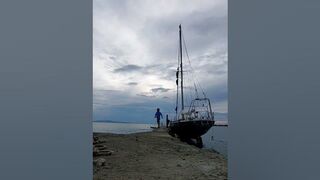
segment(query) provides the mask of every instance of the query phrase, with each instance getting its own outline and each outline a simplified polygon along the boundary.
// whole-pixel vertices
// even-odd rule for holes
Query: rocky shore
[[[179,139],[169,136],[165,129],[159,129],[152,132],[141,133],[122,135],[99,133],[94,133],[93,152],[93,180],[118,179],[147,179],[170,179],[174,180],[197,179],[206,179],[223,180],[227,179],[227,159],[215,151],[204,149],[200,149],[196,147],[180,141]]]

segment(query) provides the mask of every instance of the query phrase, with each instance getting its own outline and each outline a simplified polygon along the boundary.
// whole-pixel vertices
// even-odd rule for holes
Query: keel
[[[199,138],[196,138],[196,146],[200,148],[203,148],[203,142],[201,137],[197,137]]]

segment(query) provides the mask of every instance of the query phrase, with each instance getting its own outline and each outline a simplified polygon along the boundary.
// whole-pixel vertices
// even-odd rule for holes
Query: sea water
[[[204,148],[213,149],[221,154],[226,157],[227,157],[227,131],[228,127],[222,126],[213,126],[207,133],[202,136],[203,144],[204,144]]]
[[[151,126],[151,124],[144,124],[128,123],[124,123],[98,122],[93,122],[93,132],[100,133],[104,133],[123,134],[128,134],[142,132],[147,132],[152,131]]]
[[[129,123],[97,122],[93,122],[93,132],[102,133],[126,134],[128,134],[142,132],[147,132],[152,131],[151,126],[157,126],[153,124],[145,124]],[[214,126],[205,134],[202,137],[204,148],[211,149],[213,149],[221,154],[226,157],[227,157],[227,129],[229,128],[222,126]]]

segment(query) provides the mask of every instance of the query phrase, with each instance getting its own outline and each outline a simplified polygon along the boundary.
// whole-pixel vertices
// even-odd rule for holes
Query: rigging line
[[[194,77],[193,77],[195,81],[197,81],[198,84],[205,98],[206,98],[206,94],[205,94],[204,90],[201,85],[197,79],[197,78],[193,71],[194,71],[193,67],[192,67],[190,59],[188,55],[188,52],[186,46],[185,39],[183,34],[182,32],[182,37],[184,45],[188,60],[191,70],[192,73]]]
[[[193,94],[191,90],[191,86],[192,88],[191,83],[191,79],[188,71],[186,72],[187,82],[186,80],[187,83],[185,84],[189,86],[187,86],[188,88],[188,94],[190,97],[190,101],[188,101],[188,104],[190,104],[192,99],[193,99]]]
[[[193,78],[191,69],[190,69],[186,69],[185,67],[186,70],[184,71],[186,74],[186,81],[187,79],[186,83],[188,86],[187,85],[188,89],[188,94],[190,97],[190,101],[187,102],[191,103],[191,100],[195,98],[193,98],[193,94],[192,92],[194,91],[191,91],[192,83],[191,83],[194,78]],[[186,48],[185,48],[185,52],[184,53],[188,58],[189,60],[188,54],[187,53]],[[190,68],[191,68],[191,65],[188,66],[190,66]],[[190,59],[189,62],[189,63],[190,64]],[[190,70],[191,74],[189,72]],[[184,44],[185,45],[185,41]],[[187,47],[185,46],[184,47]]]
[[[185,77],[184,75],[186,81],[185,82],[184,86],[185,84],[185,88],[186,86],[184,93],[185,91],[185,97],[184,95],[185,99],[185,104],[189,104],[189,95],[188,82],[187,84],[188,80],[186,76],[187,76],[187,72]]]
[[[190,88],[193,87],[195,92],[195,96],[199,97],[198,96],[197,94],[198,90],[197,92],[197,87],[195,83],[195,79],[193,73],[191,69],[191,66],[189,62],[190,69],[190,73],[187,74],[190,74],[190,79],[189,77],[190,81]]]
[[[196,86],[195,82],[194,84],[195,92],[197,98],[199,98],[199,96]]]
[[[194,78],[193,75],[194,77],[193,71],[194,71],[192,67],[190,59],[188,53],[186,46],[185,38],[184,37],[182,33],[183,39],[183,41],[185,50],[188,60],[190,66],[190,70],[192,74],[192,78]]]

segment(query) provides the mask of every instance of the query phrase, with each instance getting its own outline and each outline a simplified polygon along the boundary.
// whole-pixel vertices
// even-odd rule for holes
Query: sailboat
[[[192,99],[189,106],[185,106],[184,101],[184,81],[183,76],[184,72],[183,68],[182,47],[182,34],[181,23],[179,26],[179,49],[178,66],[176,74],[177,95],[175,113],[176,111],[176,115],[174,119],[170,121],[168,129],[168,133],[173,136],[178,136],[182,140],[186,141],[187,140],[195,139],[197,147],[202,147],[203,145],[201,136],[205,134],[215,123],[214,118],[214,114],[212,110],[211,105],[210,99],[206,97],[205,93],[203,91],[203,97],[198,96],[197,87],[194,82],[195,93],[196,95],[194,99]],[[180,85],[180,96],[179,93],[179,83]],[[178,102],[180,97],[180,103]]]

